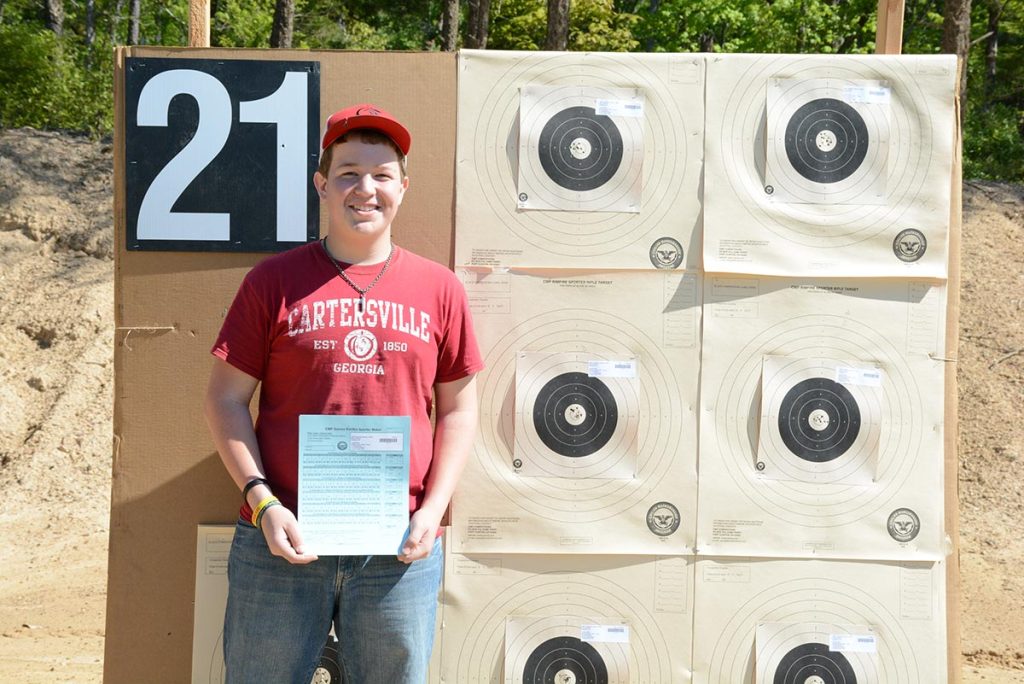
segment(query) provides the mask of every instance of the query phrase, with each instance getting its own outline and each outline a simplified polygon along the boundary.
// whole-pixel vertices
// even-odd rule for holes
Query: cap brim
[[[398,147],[404,155],[408,155],[411,144],[411,136],[407,129],[395,120],[375,115],[355,115],[344,119],[333,126],[326,131],[322,143],[322,149],[325,149],[348,132],[359,129],[367,129],[379,131],[389,137]]]

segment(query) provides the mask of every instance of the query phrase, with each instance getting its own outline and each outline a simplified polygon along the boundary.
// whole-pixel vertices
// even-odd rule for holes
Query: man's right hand
[[[310,553],[305,553],[297,520],[292,512],[282,505],[276,505],[268,508],[263,513],[261,521],[261,527],[269,549],[273,555],[281,557],[293,564],[307,564],[318,559],[317,555]]]

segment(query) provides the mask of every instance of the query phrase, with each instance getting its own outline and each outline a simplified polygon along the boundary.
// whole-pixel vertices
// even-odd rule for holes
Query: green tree
[[[639,48],[640,44],[634,34],[634,27],[639,19],[635,14],[617,10],[612,0],[573,0],[570,6],[568,49],[578,51],[631,51]],[[500,3],[492,3],[488,49],[537,50],[544,46],[547,30],[547,5],[545,0],[505,0]]]

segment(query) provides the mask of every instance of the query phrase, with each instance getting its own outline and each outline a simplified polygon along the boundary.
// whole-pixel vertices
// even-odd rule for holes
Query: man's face
[[[390,145],[368,143],[358,140],[349,140],[333,146],[330,169],[326,177],[317,172],[314,176],[314,184],[327,210],[330,233],[342,240],[378,237],[388,230],[396,214],[408,185],[408,178],[403,178],[397,154]]]

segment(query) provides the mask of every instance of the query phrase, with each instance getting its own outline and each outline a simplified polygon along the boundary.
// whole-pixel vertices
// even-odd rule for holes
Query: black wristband
[[[242,490],[242,497],[245,502],[247,495],[251,489],[261,484],[268,485],[269,488],[269,483],[266,479],[257,477],[250,480],[246,483]]]

